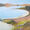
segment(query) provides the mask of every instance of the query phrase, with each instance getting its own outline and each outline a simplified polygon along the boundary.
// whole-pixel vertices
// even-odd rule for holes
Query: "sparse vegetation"
[[[22,8],[16,8],[19,9],[27,9],[24,7],[20,7]]]

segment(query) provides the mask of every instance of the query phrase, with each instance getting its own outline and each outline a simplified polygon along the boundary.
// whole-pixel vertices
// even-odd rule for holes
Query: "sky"
[[[21,4],[30,4],[30,0],[13,0],[11,1],[10,2],[10,3],[14,3]]]
[[[16,7],[12,6],[14,7],[7,7],[9,8],[5,7],[0,7],[0,18],[12,18],[20,16],[26,13],[26,11],[21,11],[18,9],[12,9],[14,8],[18,8],[22,6],[14,6]],[[0,0],[0,3],[7,3],[18,4],[28,4],[26,3],[30,4],[30,0]]]
[[[9,3],[20,4],[30,4],[30,0],[0,0],[0,3]]]

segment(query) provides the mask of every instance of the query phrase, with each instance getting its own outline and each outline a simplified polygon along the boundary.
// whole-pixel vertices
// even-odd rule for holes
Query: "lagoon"
[[[23,17],[29,14],[29,12],[25,10],[19,9],[15,9],[18,7],[0,7],[0,18],[14,18],[19,17]]]

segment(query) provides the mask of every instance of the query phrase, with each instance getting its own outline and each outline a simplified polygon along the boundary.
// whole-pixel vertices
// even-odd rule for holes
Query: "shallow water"
[[[23,17],[29,14],[28,11],[23,10],[19,9],[15,9],[16,7],[14,9],[10,7],[6,8],[8,7],[0,7],[0,18],[15,18],[20,16],[21,17],[22,16]]]
[[[17,9],[13,8],[15,9],[8,7],[9,8],[5,7],[0,7],[0,18],[15,18],[20,16],[21,17],[22,16],[23,17],[29,14],[28,11],[23,10],[19,9]]]

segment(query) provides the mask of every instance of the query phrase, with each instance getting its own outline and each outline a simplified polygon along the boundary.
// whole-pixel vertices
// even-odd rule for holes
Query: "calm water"
[[[21,9],[15,9],[16,7],[15,8],[14,7],[12,8],[12,7],[9,7],[7,8],[7,7],[0,7],[0,18],[15,18],[19,16],[24,16],[24,15],[26,16],[27,15],[27,11],[24,10],[21,10]],[[13,9],[14,8],[14,9]]]
[[[21,17],[22,16],[23,17],[29,14],[28,13],[28,12],[24,10],[18,9],[14,9],[17,7],[13,8],[15,7],[11,8],[13,7],[7,7],[9,8],[5,7],[0,7],[0,18],[15,18],[20,16]]]

